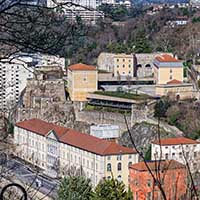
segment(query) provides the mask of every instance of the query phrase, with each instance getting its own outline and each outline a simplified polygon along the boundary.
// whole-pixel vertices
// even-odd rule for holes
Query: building
[[[80,63],[76,64],[75,64],[68,67],[68,91],[70,95],[71,100],[74,101],[81,101],[79,102],[86,101],[87,99],[87,95],[89,92],[93,92],[97,90],[97,81],[98,77],[96,68],[93,66]]]
[[[14,142],[17,146],[16,155],[27,161],[36,165],[42,169],[47,175],[56,177],[66,175],[68,171],[71,167],[75,168],[76,170],[81,169],[83,174],[87,177],[91,179],[93,185],[97,185],[100,180],[105,177],[110,179],[113,173],[114,178],[121,180],[128,186],[128,165],[138,162],[138,155],[134,149],[122,146],[113,142],[105,140],[67,128],[63,127],[37,119],[31,119],[16,123],[14,130]]]
[[[184,164],[185,164],[187,160],[190,165],[190,167],[193,172],[200,169],[200,143],[194,140],[188,138],[180,137],[178,138],[171,138],[163,139],[162,138],[160,142],[157,140],[152,142],[151,145],[151,158],[154,160],[163,159],[170,160],[172,159]]]
[[[174,57],[171,56],[166,54],[162,54],[162,55],[156,57],[153,63],[154,64],[153,68],[154,72],[155,83],[158,84],[166,84],[170,81],[173,80],[177,80],[181,82],[183,82],[183,66],[182,61],[179,60]]]
[[[186,180],[187,182],[187,171],[185,165],[173,160],[168,160],[166,161],[161,161],[160,164],[160,171],[158,168],[158,162],[154,161],[147,162],[147,164],[153,175],[154,175],[155,179],[160,175],[161,185],[162,183],[162,188],[164,189],[167,200],[173,199],[174,200],[179,200],[183,198],[186,193],[187,185]],[[130,166],[129,171],[129,180],[130,188],[133,193],[133,200],[158,200],[162,199],[162,196],[159,188],[158,187],[158,182],[153,179],[147,167],[144,162],[140,162]],[[159,175],[155,175],[158,174],[159,172]]]
[[[162,54],[162,55],[156,57],[153,63],[154,64],[153,68],[154,74],[154,80],[156,84],[156,95],[163,96],[167,95],[168,96],[172,97],[174,99],[182,99],[193,98],[193,85],[189,83],[184,83],[183,80],[184,80],[183,73],[183,66],[182,61],[181,61],[176,58],[166,54]]]
[[[115,54],[102,52],[99,56],[98,59],[97,63],[98,65],[98,69],[101,70],[112,73],[114,77],[128,77],[126,76],[133,77],[134,75],[134,62],[133,55],[129,54]]]
[[[120,134],[119,133],[119,126],[117,125],[101,124],[97,124],[99,125],[92,125],[90,128],[90,134],[96,137],[104,139],[115,139],[119,138]]]
[[[117,77],[123,76],[124,77],[128,77],[126,76],[133,77],[134,75],[134,64],[133,55],[121,54],[115,54],[114,57],[114,76]]]
[[[13,57],[12,58],[6,59],[1,60],[0,65],[0,88],[1,86],[0,95],[0,110],[8,111],[13,108],[20,99],[20,96],[22,92],[25,88],[26,87],[27,79],[29,79],[33,77],[33,68],[29,64],[32,60],[29,58],[15,57],[17,58]]]
[[[156,57],[163,53],[162,52],[150,53],[139,53],[131,55],[132,54],[119,54],[107,53],[103,52],[99,54],[97,61],[98,69],[101,70],[108,72],[110,72],[114,74],[114,68],[116,64],[117,66],[117,61],[114,66],[114,57],[116,57],[116,59],[122,59],[120,64],[123,65],[123,59],[124,59],[126,65],[129,65],[129,61],[131,58],[131,69],[133,64],[133,75],[131,76],[136,76],[139,78],[147,77],[151,77],[153,74],[153,62],[155,57]],[[173,56],[172,55],[171,53],[166,53],[165,54]],[[122,76],[123,74],[123,66],[122,67]]]

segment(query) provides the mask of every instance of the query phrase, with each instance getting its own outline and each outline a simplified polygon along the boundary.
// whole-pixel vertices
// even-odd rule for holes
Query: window
[[[110,160],[112,158],[109,156],[108,155],[107,160]]]
[[[131,65],[129,63],[129,68],[131,68]]]
[[[147,193],[147,198],[145,199],[150,200],[152,199],[152,193],[150,192]]]
[[[119,62],[119,59],[117,59],[117,62]]]
[[[197,157],[197,152],[194,152],[194,157]]]
[[[172,153],[172,157],[176,156],[175,155],[175,153]]]
[[[117,178],[118,181],[122,181],[122,178],[120,174]]]
[[[117,160],[122,160],[122,156],[120,155],[118,155],[117,158]]]
[[[128,165],[128,169],[132,164],[132,162],[129,162]]]
[[[151,187],[151,180],[149,180],[151,179],[147,180],[147,186],[150,187]]]
[[[122,65],[124,69],[125,67],[124,63],[123,65]]]
[[[110,173],[111,169],[111,164],[109,162],[107,165],[107,171],[109,171]]]
[[[168,146],[165,146],[165,149],[168,149]]]
[[[170,80],[172,80],[172,75],[170,75]]]
[[[132,157],[132,155],[129,155],[129,159],[133,158]]]
[[[107,179],[110,180],[111,178],[111,176],[108,176]]]
[[[122,170],[122,165],[123,164],[119,163],[117,165],[117,170],[120,171]]]
[[[170,73],[172,73],[172,69],[170,69]]]
[[[117,65],[117,68],[119,68],[119,65]]]
[[[165,154],[165,159],[168,159],[168,153]]]
[[[123,59],[123,62],[125,62],[125,59]]]
[[[179,158],[182,158],[182,152],[179,153]]]

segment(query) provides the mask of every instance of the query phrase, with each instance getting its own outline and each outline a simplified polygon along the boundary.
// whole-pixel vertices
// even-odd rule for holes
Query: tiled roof
[[[160,62],[181,62],[179,60],[174,57],[171,57],[173,56],[166,54],[162,54],[164,55],[160,55],[155,58],[157,60]]]
[[[178,80],[174,79],[166,83],[169,84],[181,84],[182,82]]]
[[[162,160],[160,163],[160,170],[169,170],[176,169],[185,168],[185,165],[182,164],[174,160]],[[134,164],[129,167],[129,168],[139,171],[148,171],[148,169],[145,163],[144,162],[140,162],[135,164]],[[153,171],[158,170],[158,165],[159,161],[150,161],[148,162],[147,163],[148,167]]]
[[[68,67],[68,69],[72,71],[77,70],[96,70],[96,67],[91,65],[87,65],[82,63],[77,63],[79,64],[75,64]]]
[[[156,144],[160,145],[158,144],[165,145],[173,145],[188,144],[198,144],[198,142],[194,140],[187,138],[183,137],[180,137],[176,138],[171,138],[161,139],[160,143],[159,140],[156,140],[151,143]]]
[[[85,150],[100,155],[108,155],[129,154],[134,154],[136,153],[135,149],[122,146],[113,142],[112,142],[95,137],[88,134],[82,133],[75,130],[63,127],[37,119],[31,119],[29,120],[28,120],[16,123],[16,126],[30,131],[40,135],[45,136],[47,135],[49,131],[53,130],[56,134],[59,141],[66,144]]]

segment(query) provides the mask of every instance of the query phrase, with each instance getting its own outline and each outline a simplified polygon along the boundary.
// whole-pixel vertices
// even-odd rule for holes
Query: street
[[[44,194],[44,196],[47,195],[52,197],[56,197],[56,191],[58,187],[59,183],[59,181],[53,179],[47,178],[49,177],[44,177],[44,175],[38,173],[38,174],[30,169],[30,168],[23,164],[19,161],[15,159],[9,159],[4,166],[5,166],[3,174],[5,176],[11,176],[15,178],[13,179],[17,179],[26,184],[29,189],[33,188],[38,191]],[[40,188],[39,186],[38,188],[36,184],[38,182],[42,183],[41,184]],[[28,187],[31,186],[31,188]]]

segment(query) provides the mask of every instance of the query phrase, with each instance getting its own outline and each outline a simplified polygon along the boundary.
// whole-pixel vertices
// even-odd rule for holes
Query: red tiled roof
[[[151,143],[156,144],[160,145],[158,144],[165,145],[173,145],[188,144],[198,144],[198,142],[194,140],[187,138],[183,137],[180,137],[176,138],[171,138],[161,139],[160,143],[158,140],[156,140]]]
[[[16,126],[44,136],[46,136],[47,135],[49,131],[54,130],[60,142],[91,152],[101,155],[108,155],[127,154],[131,154],[136,153],[135,149],[130,148],[122,146],[113,142],[112,142],[95,137],[88,134],[82,133],[75,130],[63,127],[37,119],[31,119],[29,120],[28,120],[16,123]]]
[[[176,59],[177,58],[170,56],[172,55],[164,54],[159,56],[158,57],[157,55],[155,59],[159,61],[160,62],[180,62],[180,60]]]
[[[96,70],[96,67],[91,65],[87,65],[82,63],[79,63],[72,65],[67,68],[72,71],[77,70]]]
[[[182,82],[178,80],[174,79],[166,83],[169,84],[181,84]]]
[[[162,160],[160,163],[160,170],[167,170],[176,169],[185,168],[185,165],[182,164],[174,160]],[[144,162],[140,162],[135,164],[134,164],[129,167],[129,168],[139,171],[148,171],[148,169],[145,163]],[[150,161],[148,162],[147,163],[148,167],[153,171],[158,170],[158,162],[160,161]]]

